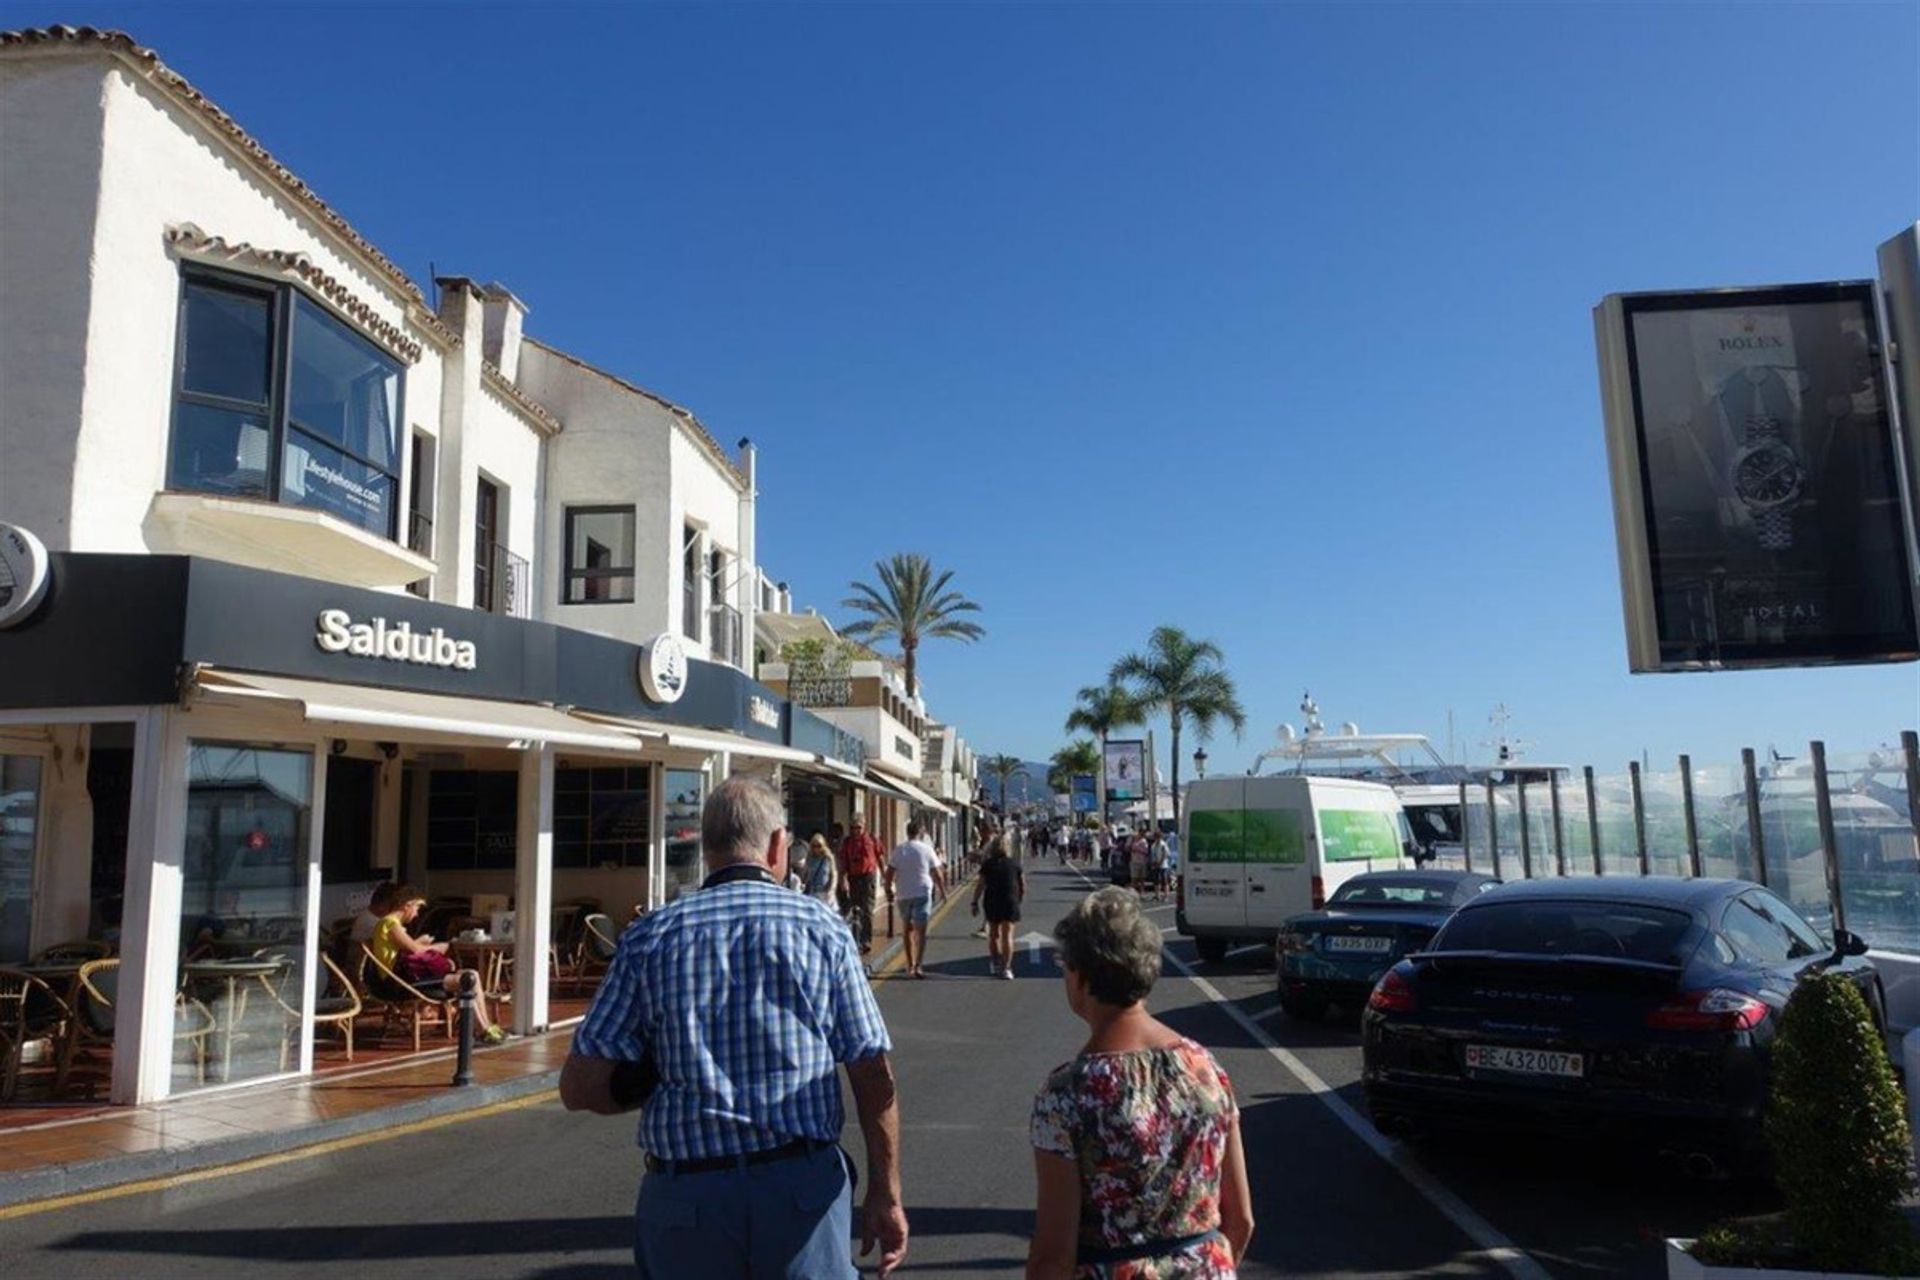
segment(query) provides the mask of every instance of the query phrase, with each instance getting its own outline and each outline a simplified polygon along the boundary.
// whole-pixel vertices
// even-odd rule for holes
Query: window
[[[428,788],[426,867],[430,870],[510,869],[516,865],[518,774],[507,771],[436,770],[430,776]]]
[[[596,603],[631,603],[635,598],[635,509],[631,506],[567,507],[564,556],[565,578],[561,600],[565,604]]]
[[[320,510],[382,537],[395,538],[398,504],[398,431],[403,383],[401,364],[295,289],[195,271],[184,277],[180,315],[180,338],[168,484],[172,489],[268,500]]]
[[[41,760],[36,756],[0,755],[0,963],[15,963],[28,959],[41,782]]]
[[[682,631],[689,638],[699,642],[703,635],[699,610],[700,582],[700,530],[694,526],[688,525],[683,528],[683,569]]]
[[[1728,906],[1722,924],[1723,934],[1741,958],[1748,962],[1765,966],[1782,965],[1788,960],[1791,948],[1788,935],[1783,927],[1768,914],[1759,909],[1749,896],[1744,896]]]
[[[1790,906],[1773,894],[1765,890],[1757,890],[1744,896],[1752,902],[1756,909],[1773,921],[1784,931],[1789,940],[1789,958],[1796,959],[1828,954],[1833,947]]]
[[[706,776],[702,771],[668,769],[663,772],[665,795],[665,882],[663,900],[671,902],[681,894],[698,887],[703,877],[700,853],[701,815],[706,793]]]
[[[1572,955],[1627,959],[1666,964],[1684,963],[1683,946],[1694,922],[1685,912],[1635,904],[1568,900],[1510,900],[1503,903],[1481,903],[1458,911],[1444,927],[1433,949],[1451,951],[1488,951],[1541,955]]]
[[[652,780],[651,765],[557,769],[555,774],[554,817],[554,863],[556,867],[586,868],[605,865],[644,868],[648,866],[651,831]]]

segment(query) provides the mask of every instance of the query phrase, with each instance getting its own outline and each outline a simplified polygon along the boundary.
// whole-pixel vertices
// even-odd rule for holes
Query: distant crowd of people
[[[906,1258],[909,1236],[900,1157],[900,1106],[887,1029],[860,954],[871,945],[871,908],[881,883],[919,934],[909,953],[909,973],[924,963],[925,904],[945,888],[944,861],[918,827],[886,859],[858,822],[835,849],[825,834],[808,838],[804,854],[791,849],[779,792],[744,776],[715,786],[703,813],[701,838],[707,875],[699,890],[639,919],[626,931],[563,1068],[559,1090],[567,1108],[611,1115],[637,1111],[646,1172],[637,1202],[635,1259],[644,1280],[855,1277],[853,1236],[886,1277]],[[1028,1280],[1231,1280],[1254,1228],[1236,1100],[1226,1076],[1208,1050],[1151,1017],[1144,1004],[1161,970],[1161,934],[1141,904],[1163,838],[1142,834],[1136,875],[1133,836],[1109,835],[1131,882],[1088,893],[1053,929],[1066,1003],[1089,1031],[1079,1055],[1047,1077],[1033,1102],[1029,1126],[1037,1186]],[[1027,888],[1018,842],[1052,849],[1051,833],[1004,831],[986,838],[971,907],[986,918],[993,972],[1011,977],[1013,937]],[[866,1150],[866,1190],[855,1213],[856,1166],[838,1144],[844,1122],[838,1071],[844,1070]]]

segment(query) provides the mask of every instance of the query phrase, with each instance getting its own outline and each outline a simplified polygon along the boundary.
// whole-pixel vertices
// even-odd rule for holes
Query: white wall
[[[103,62],[62,59],[0,60],[0,407],[0,518],[30,527],[56,549],[70,546],[78,430],[84,391],[84,365],[75,355],[84,347],[91,293],[88,286],[104,128]]]

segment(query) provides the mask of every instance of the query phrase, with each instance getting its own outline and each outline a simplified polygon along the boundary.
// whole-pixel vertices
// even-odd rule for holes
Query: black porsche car
[[[1282,925],[1276,941],[1277,992],[1282,1009],[1291,1017],[1311,1020],[1323,1017],[1330,1002],[1362,1006],[1381,976],[1399,959],[1424,947],[1456,909],[1500,883],[1497,878],[1466,872],[1432,870],[1377,872],[1358,875],[1341,884],[1322,909],[1289,917]]]
[[[1414,1136],[1457,1126],[1486,1131],[1579,1132],[1643,1139],[1700,1173],[1760,1167],[1769,1051],[1785,1002],[1800,979],[1818,972],[1841,972],[1857,983],[1884,1033],[1886,1004],[1863,940],[1843,930],[1826,940],[1773,892],[1744,881],[1622,877],[1534,880],[1494,888],[1457,912],[1426,949],[1401,961],[1381,977],[1363,1018],[1364,1087],[1374,1123],[1383,1133]]]

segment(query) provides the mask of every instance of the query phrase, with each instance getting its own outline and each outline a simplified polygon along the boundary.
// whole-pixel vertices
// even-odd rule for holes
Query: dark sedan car
[[[1842,930],[1829,942],[1776,895],[1747,881],[1661,878],[1578,878],[1512,883],[1490,891],[1454,915],[1427,949],[1394,965],[1375,988],[1363,1019],[1364,1086],[1374,1123],[1384,1133],[1414,1136],[1440,1128],[1600,1133],[1644,1139],[1700,1174],[1760,1166],[1768,1055],[1785,1002],[1800,979],[1821,971],[1843,972],[1858,984],[1883,1032],[1885,1000],[1861,939]]]
[[[1290,917],[1282,925],[1276,941],[1277,990],[1281,1006],[1290,1017],[1320,1019],[1330,1003],[1363,1005],[1380,977],[1399,959],[1424,947],[1455,910],[1500,883],[1496,878],[1471,873],[1435,870],[1379,872],[1357,875],[1339,886],[1323,909]]]

